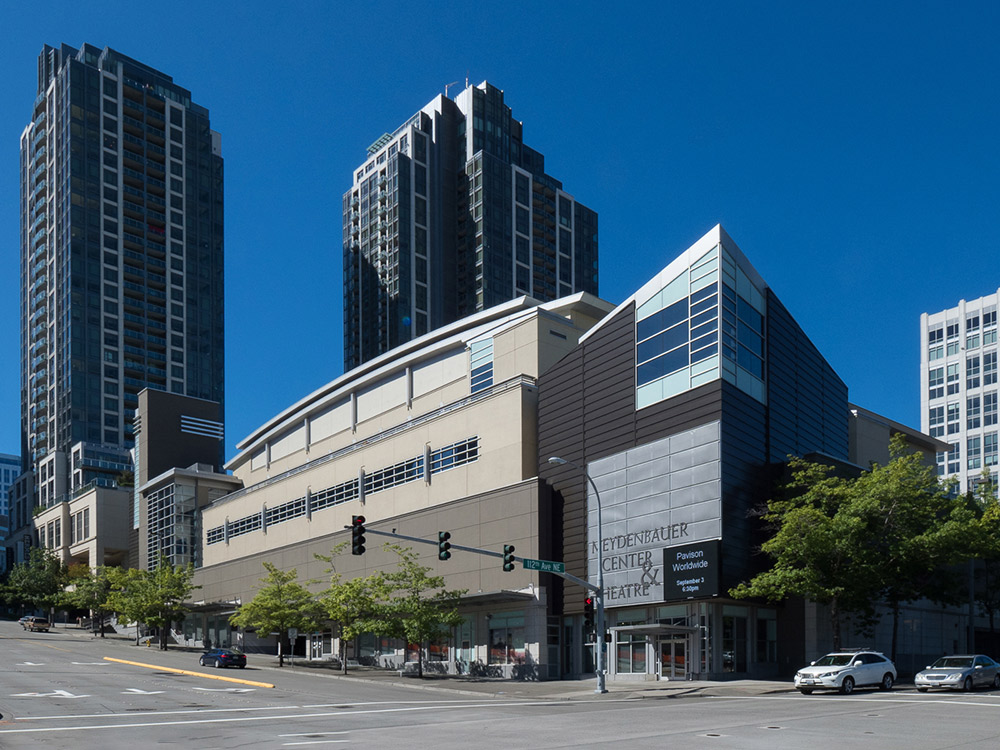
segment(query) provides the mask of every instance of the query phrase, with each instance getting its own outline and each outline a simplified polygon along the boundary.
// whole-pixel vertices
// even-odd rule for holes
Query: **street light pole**
[[[606,671],[604,662],[605,642],[604,580],[603,571],[603,543],[602,510],[600,495],[596,485],[593,481],[586,469],[571,461],[555,456],[548,458],[549,463],[557,465],[568,465],[580,471],[594,491],[597,505],[597,548],[598,588],[596,592],[596,664],[597,686],[595,692],[599,694],[607,693],[606,682]]]

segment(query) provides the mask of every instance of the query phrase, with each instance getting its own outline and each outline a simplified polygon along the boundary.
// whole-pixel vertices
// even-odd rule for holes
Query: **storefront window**
[[[622,674],[646,674],[646,652],[647,638],[643,635],[631,634],[624,632],[619,632],[617,644],[617,673]]]
[[[746,607],[726,606],[723,609],[723,629],[722,640],[723,662],[723,672],[747,672],[747,611]]]
[[[758,609],[756,627],[756,662],[777,663],[776,611],[771,609]]]
[[[494,615],[489,619],[489,664],[523,664],[525,660],[525,644],[524,617],[522,612],[513,612]]]

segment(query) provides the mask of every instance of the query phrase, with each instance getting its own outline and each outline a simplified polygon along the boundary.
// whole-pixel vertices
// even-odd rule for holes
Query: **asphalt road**
[[[250,664],[246,670],[217,670],[198,666],[196,653],[139,648],[81,638],[71,632],[24,633],[17,623],[0,622],[0,748],[69,748],[112,750],[160,745],[190,748],[283,748],[335,746],[365,748],[633,748],[875,748],[993,748],[1000,738],[1000,691],[968,694],[919,693],[909,690],[859,692],[851,696],[797,694],[636,699],[612,695],[576,700],[510,698],[499,695],[477,696],[332,678],[301,669],[276,669]],[[151,664],[153,668],[108,661],[104,657]]]

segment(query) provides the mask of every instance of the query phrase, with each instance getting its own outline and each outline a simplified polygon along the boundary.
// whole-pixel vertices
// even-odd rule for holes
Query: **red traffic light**
[[[593,601],[591,597],[587,597],[585,600],[585,604],[588,605],[592,605],[593,603]]]
[[[365,517],[360,515],[352,516],[352,522],[355,526],[359,526],[365,524]]]

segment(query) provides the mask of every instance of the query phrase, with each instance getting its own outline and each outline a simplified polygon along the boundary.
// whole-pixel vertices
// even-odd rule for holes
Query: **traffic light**
[[[451,546],[448,540],[451,538],[450,532],[444,531],[439,531],[438,536],[438,546],[439,550],[438,555],[439,560],[447,560],[452,556],[449,550]]]
[[[365,551],[365,525],[365,517],[360,515],[352,515],[352,555],[363,555]]]
[[[585,600],[584,613],[584,632],[592,632],[594,628],[594,602],[593,597],[587,596]]]
[[[503,548],[503,571],[508,572],[512,571],[515,567],[514,554],[515,547],[512,545],[505,544]]]

